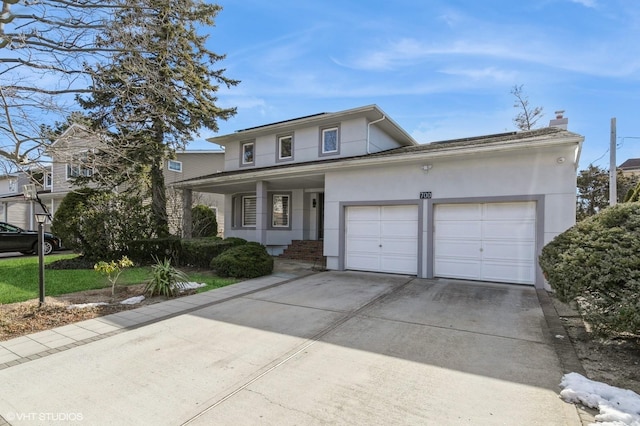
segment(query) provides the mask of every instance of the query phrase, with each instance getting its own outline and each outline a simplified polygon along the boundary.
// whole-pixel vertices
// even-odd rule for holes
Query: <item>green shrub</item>
[[[143,264],[149,264],[160,258],[169,258],[177,264],[181,254],[181,240],[176,237],[169,237],[167,238],[162,238],[140,239],[128,242],[128,257],[136,263]]]
[[[248,241],[242,238],[236,237],[228,237],[223,240],[231,244],[233,247],[243,245],[248,243]]]
[[[211,260],[224,252],[234,246],[233,243],[219,238],[200,238],[196,239],[182,240],[181,245],[181,255],[179,259],[179,264],[185,266],[191,266],[201,268],[209,268]]]
[[[215,211],[209,207],[204,205],[197,205],[192,208],[192,235],[194,238],[207,237],[215,237],[218,233],[218,226]]]
[[[96,261],[118,258],[127,253],[129,240],[149,238],[153,233],[151,222],[150,208],[144,204],[141,197],[131,194],[117,194],[111,191],[98,190],[85,188],[77,191],[69,192],[62,201],[53,219],[52,226],[52,231],[62,239],[64,246],[82,254],[89,260]]]
[[[188,277],[185,273],[174,268],[169,259],[165,258],[162,262],[156,259],[156,264],[152,265],[151,270],[151,277],[145,286],[144,293],[149,296],[163,295],[166,297],[173,297],[179,292],[181,285],[189,281]]]
[[[267,275],[272,273],[274,264],[274,260],[267,252],[265,247],[259,244],[246,244],[233,247],[218,256],[211,261],[211,268],[215,270],[218,275],[222,277],[251,278]]]
[[[539,261],[541,267],[550,285],[556,292],[559,299],[564,302],[577,301],[584,318],[601,334],[611,334],[617,332],[628,332],[640,335],[640,242],[640,203],[624,203],[607,209],[580,222],[557,237],[543,248]]]

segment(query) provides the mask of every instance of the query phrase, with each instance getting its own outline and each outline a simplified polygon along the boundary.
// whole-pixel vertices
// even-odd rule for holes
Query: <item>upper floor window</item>
[[[8,182],[8,191],[12,193],[17,192],[18,188],[18,186],[17,179],[13,178],[10,178]]]
[[[246,196],[242,198],[242,227],[255,227],[257,223],[256,209],[257,207],[256,200],[256,196]]]
[[[281,161],[284,160],[289,160],[293,159],[293,135],[284,135],[277,138],[278,147],[277,145],[278,158],[277,159]]]
[[[321,154],[335,154],[339,153],[339,146],[340,142],[339,137],[339,126],[333,126],[320,129],[321,135]]]
[[[241,144],[241,165],[251,165],[255,164],[255,146],[254,142],[246,142]]]
[[[168,168],[168,170],[181,173],[182,171],[182,163],[181,161],[173,160],[168,160],[167,166]]]
[[[70,163],[67,164],[67,180],[70,179],[80,177],[90,177],[94,174],[94,169],[92,165],[93,159],[93,152],[86,150],[87,151],[82,151],[73,155]]]
[[[51,188],[52,186],[52,174],[48,172],[46,172],[44,178],[44,187],[47,188]]]

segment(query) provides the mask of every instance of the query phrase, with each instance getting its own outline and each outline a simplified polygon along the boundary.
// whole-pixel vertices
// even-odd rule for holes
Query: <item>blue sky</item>
[[[545,114],[539,123],[547,125],[556,110],[563,109],[569,120],[569,130],[586,136],[579,168],[592,163],[608,168],[611,117],[617,117],[618,165],[628,158],[640,157],[640,3],[636,0],[452,0],[340,1],[270,0],[219,0],[222,9],[210,34],[209,49],[228,57],[217,65],[227,69],[226,76],[241,80],[239,86],[219,91],[219,105],[239,108],[236,117],[219,123],[219,134],[321,112],[333,112],[376,103],[420,143],[516,130],[511,119],[517,114],[510,91],[514,85],[523,85],[531,106],[543,106]],[[192,149],[209,149],[213,145],[199,140],[188,147]],[[202,139],[215,134],[202,132]]]

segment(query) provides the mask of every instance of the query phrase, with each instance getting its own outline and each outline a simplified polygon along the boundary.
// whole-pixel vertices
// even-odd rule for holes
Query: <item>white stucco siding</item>
[[[398,143],[392,138],[387,134],[381,130],[375,125],[370,126],[369,137],[369,151],[372,153],[389,150],[398,147]]]
[[[237,135],[237,141],[226,143],[225,150],[224,170],[228,171],[242,169],[246,167],[253,168],[267,167],[283,163],[277,159],[278,152],[277,137],[280,136],[293,134],[293,158],[291,162],[297,163],[314,161],[324,158],[335,158],[359,156],[367,154],[367,142],[368,120],[363,117],[353,119],[333,122],[321,126],[317,125],[289,131],[285,130],[264,135],[256,136],[249,133]],[[370,128],[370,152],[378,152],[398,147],[399,143],[373,124]],[[322,155],[320,138],[321,128],[331,127],[339,126],[339,149],[337,154]],[[240,159],[241,145],[246,142],[254,142],[255,164],[247,166],[240,166]]]
[[[502,152],[407,162],[397,165],[389,164],[366,168],[327,172],[325,179],[325,240],[324,249],[329,269],[339,267],[341,254],[340,239],[340,202],[369,202],[373,204],[379,202],[418,200],[421,191],[431,191],[433,202],[448,199],[462,200],[467,199],[477,202],[514,199],[524,196],[540,196],[544,203],[543,223],[544,243],[575,223],[575,195],[576,172],[572,159],[576,148],[568,145],[543,150],[532,149],[515,152]],[[423,253],[427,253],[426,228],[423,232]],[[422,167],[428,164],[432,166],[427,172]],[[426,222],[426,208],[422,219]],[[562,157],[565,161],[557,161]]]

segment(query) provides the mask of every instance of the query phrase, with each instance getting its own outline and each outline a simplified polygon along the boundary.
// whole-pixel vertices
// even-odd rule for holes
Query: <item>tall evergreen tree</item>
[[[93,74],[92,96],[79,99],[82,106],[88,110],[98,126],[110,133],[109,141],[113,146],[112,153],[118,152],[122,159],[95,176],[105,183],[118,181],[120,176],[146,175],[151,190],[152,206],[156,229],[159,236],[168,235],[168,227],[165,188],[162,170],[164,162],[178,149],[184,149],[199,129],[206,128],[217,132],[217,120],[229,118],[235,114],[236,108],[218,108],[216,93],[222,83],[229,88],[239,82],[224,76],[225,70],[211,67],[225,57],[214,53],[205,46],[208,36],[197,32],[214,26],[214,19],[221,9],[219,5],[207,4],[200,0],[112,0],[120,5],[114,17],[114,23],[99,40],[100,45],[115,52],[109,60],[95,67]]]

